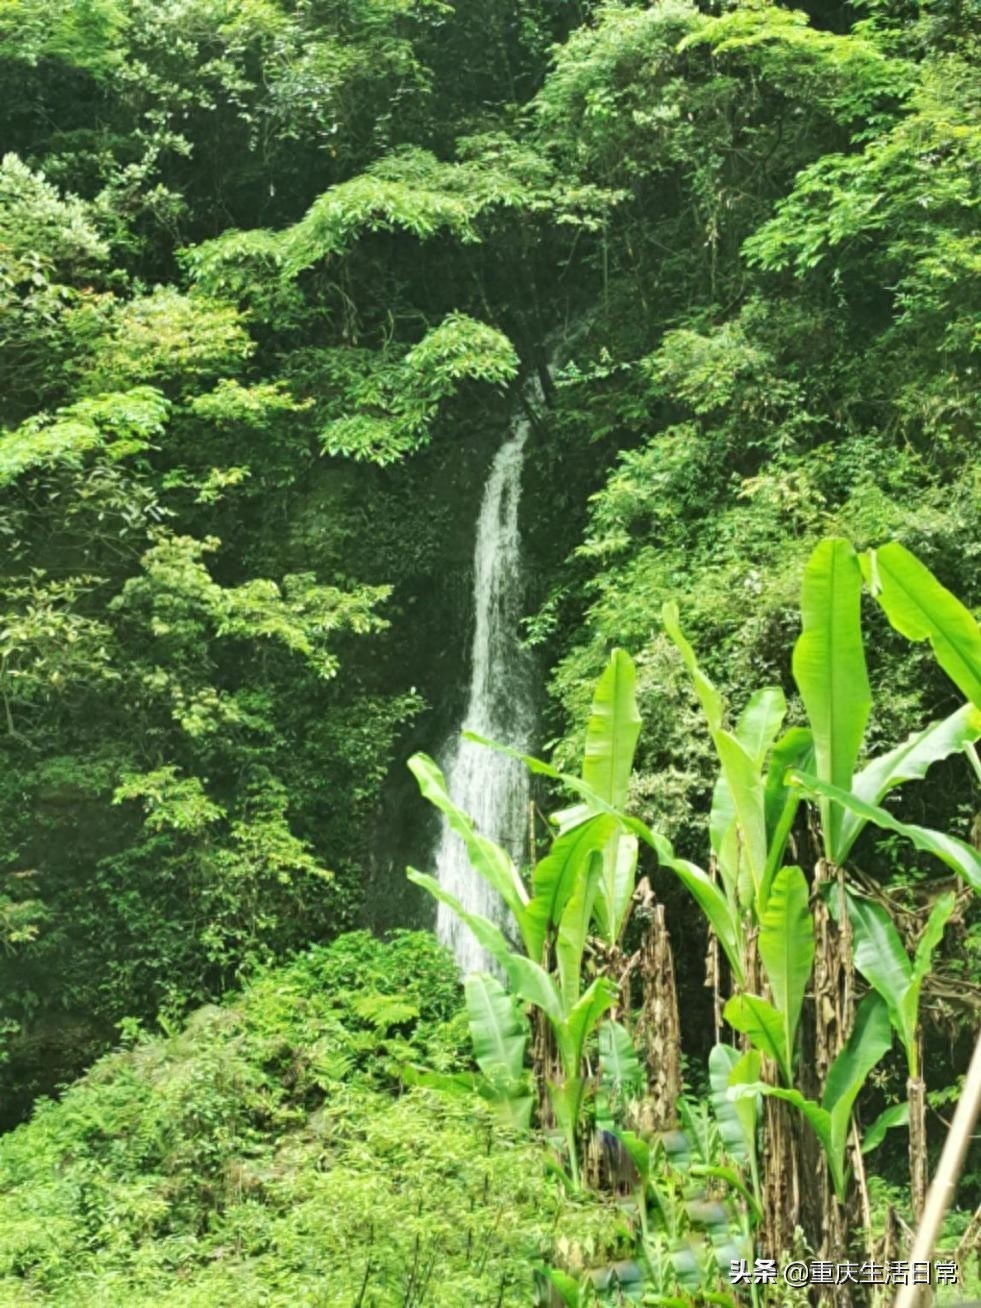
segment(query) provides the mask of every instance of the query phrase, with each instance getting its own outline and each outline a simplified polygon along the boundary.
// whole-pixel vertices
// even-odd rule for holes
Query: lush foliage
[[[848,1046],[847,1030],[831,1035],[808,1084],[808,957],[838,932],[852,938],[857,973],[880,999],[863,1012],[872,1047],[898,1037],[869,1076],[875,1109],[910,1118],[910,1156],[934,1152],[980,1008],[977,905],[978,775],[960,756],[976,737],[981,480],[977,450],[977,34],[957,0],[706,4],[677,0],[0,0],[0,931],[0,1128],[18,1121],[137,1025],[167,1024],[349,928],[425,922],[430,901],[402,878],[406,861],[422,866],[432,837],[401,764],[413,752],[435,756],[459,721],[466,673],[474,518],[491,451],[519,412],[531,419],[522,492],[527,634],[542,685],[539,740],[556,746],[535,785],[544,810],[571,771],[588,791],[525,867],[472,845],[513,914],[514,939],[488,938],[503,970],[464,995],[477,1066],[416,1052],[407,1062],[484,1096],[513,1128],[554,1113],[569,1173],[595,1171],[587,1123],[620,1131],[635,1172],[618,1181],[668,1244],[692,1225],[656,1198],[664,1158],[643,1155],[624,1089],[655,1046],[624,1044],[632,993],[607,988],[642,945],[630,898],[648,876],[672,930],[688,1067],[707,1068],[718,1106],[726,1075],[752,1086],[756,1072],[718,1052],[722,993],[702,985],[705,945],[733,985],[728,1016],[778,1067],[780,1085],[821,1135],[838,1195],[851,1193],[826,1075]],[[722,1110],[741,1185],[759,1202],[747,1095]],[[898,1131],[874,1155],[882,1187],[906,1184]],[[602,741],[640,716],[645,731],[613,765]],[[425,792],[464,830],[433,768]],[[769,1096],[752,1107],[769,1130],[785,1107]],[[695,1148],[702,1167],[722,1166],[715,1136]],[[533,1085],[533,1050],[559,1060]],[[398,1111],[436,1112],[415,1090]]]
[[[0,1143],[0,1302],[146,1305],[287,1304],[302,1301],[350,1305],[368,1285],[366,1303],[465,1306],[486,1301],[526,1308],[532,1297],[533,1265],[559,1239],[600,1239],[597,1216],[569,1202],[545,1179],[542,1160],[528,1145],[514,1145],[472,1101],[448,1104],[424,1089],[398,1094],[398,1068],[412,1058],[453,1067],[460,1050],[459,988],[451,962],[427,936],[402,934],[383,946],[362,933],[304,955],[288,968],[264,974],[249,990],[224,1005],[201,1008],[184,1030],[163,1038],[128,1030],[129,1048],[104,1059],[57,1104],[44,1103],[32,1122]]]

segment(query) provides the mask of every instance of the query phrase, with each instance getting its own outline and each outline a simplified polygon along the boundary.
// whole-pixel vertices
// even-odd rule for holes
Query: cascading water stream
[[[477,526],[474,562],[475,627],[471,658],[471,680],[463,727],[524,751],[530,747],[534,713],[528,654],[520,647],[518,629],[522,608],[522,581],[518,513],[525,445],[531,423],[523,414],[514,421],[511,433],[494,458],[484,490]],[[455,803],[471,816],[479,833],[502,845],[519,864],[525,845],[529,788],[527,772],[519,762],[495,751],[461,740],[452,747],[444,761],[449,792]],[[463,842],[444,822],[436,857],[437,878],[442,886],[458,898],[465,908],[501,923],[503,908],[495,892],[471,868]],[[437,935],[453,951],[462,973],[488,969],[490,961],[467,927],[442,903],[438,904]]]

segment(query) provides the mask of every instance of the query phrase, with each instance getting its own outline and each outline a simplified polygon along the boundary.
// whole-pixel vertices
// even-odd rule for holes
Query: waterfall
[[[495,455],[484,490],[476,531],[473,590],[475,617],[469,695],[462,727],[525,751],[530,747],[534,716],[528,654],[519,647],[518,626],[522,609],[522,582],[518,515],[525,444],[530,422],[523,414],[515,419],[508,438]],[[444,760],[448,790],[455,803],[471,816],[478,832],[503,846],[519,864],[525,848],[529,786],[527,772],[519,762],[490,749],[461,740],[452,746]],[[436,859],[437,878],[442,886],[456,896],[467,910],[501,923],[503,906],[495,892],[471,869],[463,842],[444,822]],[[451,948],[463,973],[488,969],[490,961],[469,930],[443,903],[438,903],[437,937]]]

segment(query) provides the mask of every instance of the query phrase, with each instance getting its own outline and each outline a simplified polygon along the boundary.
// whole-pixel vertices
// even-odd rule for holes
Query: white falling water
[[[497,452],[486,483],[478,519],[474,561],[475,629],[471,657],[471,680],[463,728],[523,750],[529,749],[534,719],[527,654],[519,647],[518,627],[523,605],[518,514],[525,441],[531,424],[523,415],[515,421],[510,437]],[[455,803],[471,816],[478,832],[505,847],[518,864],[524,851],[529,790],[527,771],[519,762],[495,751],[460,740],[445,759],[448,790]],[[471,868],[463,842],[444,822],[436,858],[438,882],[460,900],[466,909],[502,923],[503,907],[498,897]],[[467,927],[444,904],[438,903],[437,937],[452,949],[462,973],[489,969],[490,961]]]

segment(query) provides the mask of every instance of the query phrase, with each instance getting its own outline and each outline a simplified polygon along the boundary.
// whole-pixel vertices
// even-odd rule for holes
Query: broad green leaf
[[[722,698],[715,686],[701,670],[692,647],[685,637],[680,627],[678,605],[673,601],[669,601],[662,607],[662,620],[666,633],[679,651],[688,670],[711,732],[719,731],[722,726],[723,705]]]
[[[529,1094],[524,1069],[524,1056],[528,1035],[528,1023],[514,996],[508,993],[497,979],[485,974],[472,974],[466,978],[464,985],[468,1019],[475,1059],[486,1079],[488,1094],[502,1116],[516,1129],[525,1130],[530,1123],[532,1098]]]
[[[756,1086],[739,1087],[737,1093],[748,1096],[754,1090],[769,1097],[780,1099],[793,1105],[801,1112],[812,1127],[822,1147],[837,1196],[842,1200],[845,1192],[845,1181],[844,1158],[837,1155],[833,1138],[831,1114],[820,1105],[808,1099],[797,1089],[772,1086],[759,1082]]]
[[[752,879],[749,866],[744,864],[740,878],[740,861],[741,839],[735,806],[726,773],[722,771],[718,777],[714,788],[710,820],[710,840],[720,874],[727,890],[727,896],[731,901],[747,905],[752,902]],[[753,693],[733,733],[759,772],[786,712],[785,698],[780,688],[768,687]],[[766,807],[764,794],[764,828],[766,828]]]
[[[793,674],[805,705],[814,741],[816,771],[820,780],[847,792],[850,787],[871,706],[871,695],[866,669],[860,619],[861,573],[855,552],[846,540],[832,538],[819,542],[805,568],[801,597],[802,631],[793,651]],[[825,855],[833,860],[845,815],[822,794],[819,804]]]
[[[580,997],[582,958],[603,870],[603,857],[599,850],[594,849],[587,856],[586,864],[575,883],[572,893],[565,906],[555,942],[555,955],[563,1006],[567,1012]]]
[[[785,1053],[784,1027],[781,1017],[767,1001],[755,995],[738,994],[730,998],[724,1009],[725,1020],[736,1030],[748,1036],[756,1049],[770,1057],[777,1063],[782,1078],[788,1083],[792,1080],[792,1071]]]
[[[610,837],[603,852],[603,870],[598,893],[594,906],[594,916],[599,933],[611,945],[615,945],[619,940],[634,893],[638,852],[638,842],[636,836],[622,830],[615,830]]]
[[[753,693],[737,724],[734,734],[758,769],[762,767],[786,715],[786,701],[783,691],[778,687],[764,687]]]
[[[651,1152],[650,1145],[644,1139],[629,1131],[619,1131],[617,1136],[634,1165],[636,1169],[642,1185],[645,1189],[649,1182],[651,1174]]]
[[[981,736],[981,711],[972,704],[965,704],[945,719],[915,733],[899,746],[869,763],[862,771],[855,775],[851,789],[859,800],[878,805],[889,790],[909,780],[923,778],[932,764],[964,750]],[[844,861],[865,824],[857,814],[845,812],[834,860],[839,863]]]
[[[919,981],[925,978],[929,971],[934,950],[941,940],[947,923],[956,906],[957,898],[953,892],[947,892],[939,897],[933,905],[922,935],[916,947],[913,964],[913,979]]]
[[[723,705],[721,695],[699,667],[694,651],[680,629],[677,605],[670,601],[661,612],[666,632],[681,653],[702,706],[725,779],[724,787],[717,791],[710,831],[730,897],[736,897],[741,907],[748,907],[760,890],[766,863],[766,832],[760,767],[740,739],[722,727]],[[754,751],[759,748],[759,737],[773,717],[774,696],[764,694],[764,698],[756,701],[748,720],[744,717],[747,736]],[[729,825],[730,814],[734,814],[737,830],[735,839]]]
[[[405,1066],[400,1071],[401,1080],[407,1085],[418,1086],[456,1097],[478,1093],[481,1079],[479,1075],[473,1072],[441,1073],[424,1068]]]
[[[616,1002],[618,991],[616,985],[606,977],[600,976],[595,978],[568,1014],[567,1018],[556,1031],[557,1041],[567,1076],[577,1074],[585,1048],[586,1041],[605,1014]]]
[[[559,993],[551,976],[536,962],[520,954],[510,953],[505,963],[506,971],[514,993],[544,1011],[553,1024],[561,1023],[566,1013]]]
[[[740,904],[747,908],[759,894],[763,881],[767,857],[767,848],[763,783],[759,768],[734,735],[721,729],[714,733],[714,741],[725,775],[738,826],[741,855],[748,869],[752,892],[749,896],[744,889],[741,875],[736,877],[741,890]]]
[[[541,962],[544,943],[548,935],[556,930],[579,880],[587,875],[592,854],[601,852],[617,826],[616,820],[608,814],[600,814],[589,818],[555,840],[548,855],[536,865],[533,876],[534,896],[527,907],[525,941],[530,957]]]
[[[633,662],[624,650],[614,650],[594,692],[590,717],[587,726],[582,772],[583,781],[614,808],[622,809],[626,802],[634,753],[641,723],[635,696],[635,674]],[[630,860],[631,843],[619,831],[611,831],[603,851],[603,872],[594,908],[599,932],[609,944],[616,944],[632,895],[635,863]]]
[[[797,1089],[761,1084],[734,1087],[733,1095],[740,1098],[748,1097],[756,1091],[791,1103],[801,1111],[810,1123],[822,1146],[838,1199],[844,1201],[846,1188],[846,1146],[853,1105],[872,1068],[890,1048],[891,1028],[886,1006],[877,994],[871,992],[860,1005],[851,1037],[829,1070],[821,1105],[804,1097]]]
[[[808,793],[818,795],[878,826],[906,837],[918,849],[934,855],[962,877],[975,892],[981,893],[981,854],[965,842],[946,834],[899,821],[885,809],[861,801],[855,795],[823,782],[817,778],[792,769],[788,777]]]
[[[883,1111],[863,1134],[861,1149],[863,1155],[872,1151],[881,1143],[889,1129],[895,1126],[908,1124],[909,1118],[909,1106],[908,1101],[892,1106]]]
[[[764,789],[764,807],[767,835],[767,863],[759,898],[759,907],[762,912],[765,908],[773,878],[780,867],[801,799],[800,789],[786,783],[786,772],[791,767],[807,768],[813,761],[813,736],[809,729],[792,726],[771,750]]]
[[[582,776],[585,783],[614,807],[622,808],[626,801],[635,748],[641,724],[635,696],[635,673],[633,663],[625,651],[617,649],[612,652],[610,660],[595,689],[590,717],[587,724]]]
[[[450,798],[443,775],[434,761],[425,754],[418,753],[409,760],[408,765],[416,779],[422,795],[444,814],[450,827],[464,840],[472,866],[500,896],[521,926],[525,907],[529,896],[514,865],[507,852],[490,840],[477,833],[469,817]]]
[[[676,857],[668,840],[639,823],[637,829],[644,827],[641,837],[656,852],[661,865],[672,870],[702,909],[725,954],[737,984],[743,984],[742,948],[742,927],[737,913],[707,874],[699,866]]]
[[[916,1024],[916,1005],[911,1013],[907,998],[913,987],[913,970],[898,933],[889,915],[883,907],[849,890],[845,892],[848,917],[853,933],[855,966],[886,1004],[891,1018],[909,1059],[915,1048]]]
[[[730,1086],[738,1084],[755,1084],[760,1078],[760,1054],[754,1049],[741,1054],[729,1045],[716,1044],[709,1054],[709,1071],[712,1106],[726,1151],[735,1161],[748,1162],[755,1158],[758,1117],[758,1098],[730,1098]]]
[[[832,1145],[843,1190],[844,1161],[847,1138],[853,1105],[871,1070],[888,1051],[892,1043],[890,1018],[886,1004],[877,993],[869,993],[857,1010],[854,1028],[845,1047],[829,1068],[821,1105],[830,1116]]]
[[[503,1083],[519,1081],[523,1070],[525,1048],[528,1036],[528,1024],[515,999],[494,976],[477,973],[468,976],[464,983],[468,1021],[477,1064],[490,1081]]]
[[[561,1083],[550,1083],[548,1089],[557,1124],[565,1135],[570,1151],[574,1148],[575,1131],[578,1124],[584,1086],[581,1075],[566,1073],[565,1078]]]
[[[969,610],[937,580],[927,567],[898,542],[892,542],[876,550],[869,551],[863,562],[873,593],[893,627],[912,641],[928,640],[941,667],[969,700],[981,708],[981,628]]]
[[[793,1068],[796,1032],[814,957],[814,934],[807,881],[799,867],[783,867],[776,873],[762,920],[758,940],[758,947],[782,1027],[783,1037],[783,1063],[788,1068]]]
[[[609,1018],[599,1027],[598,1044],[601,1086],[610,1094],[629,1094],[640,1090],[645,1085],[645,1074],[632,1043],[629,1032],[619,1023]]]
[[[410,867],[406,870],[408,879],[428,891],[434,898],[444,903],[468,926],[482,948],[502,966],[506,968],[514,953],[502,931],[488,919],[468,912],[457,897],[444,889],[435,878]]]
[[[555,812],[550,815],[550,822],[556,829],[558,834],[562,835],[585,822],[597,810],[589,805],[583,802]]]
[[[923,933],[915,952],[912,969],[912,981],[902,1001],[903,1020],[906,1027],[915,1033],[919,1023],[919,1007],[922,985],[929,972],[934,950],[942,938],[946,923],[956,907],[956,895],[949,892],[940,896],[933,906]],[[910,1077],[920,1076],[919,1057],[919,1047],[915,1034],[906,1050]]]

